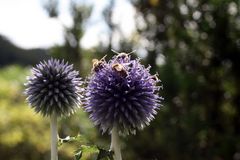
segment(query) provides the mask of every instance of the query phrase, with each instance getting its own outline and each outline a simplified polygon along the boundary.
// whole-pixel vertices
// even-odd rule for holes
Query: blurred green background
[[[70,13],[72,24],[68,26],[63,25],[63,43],[43,48],[26,49],[11,42],[7,36],[0,36],[0,160],[49,160],[50,136],[48,119],[35,114],[27,104],[23,93],[26,76],[30,74],[30,68],[41,60],[51,57],[63,58],[75,64],[75,68],[79,70],[82,77],[88,76],[92,68],[91,59],[100,58],[107,54],[107,60],[114,54],[111,49],[121,52],[130,52],[136,50],[131,56],[136,57],[141,57],[144,65],[150,64],[152,73],[158,72],[164,88],[159,94],[165,98],[163,105],[151,125],[133,135],[122,138],[122,147],[123,159],[128,160],[166,160],[240,160],[240,0],[140,0],[123,0],[129,5],[125,9],[122,0],[107,0],[90,3],[83,1],[72,0],[68,9]],[[110,141],[110,137],[99,132],[88,119],[88,115],[79,109],[77,113],[70,117],[59,119],[59,137],[82,135],[83,140],[90,144],[94,143],[108,149]],[[83,47],[81,42],[89,27],[99,27],[100,22],[88,23],[93,16],[101,17],[100,20],[107,32],[97,45],[89,47]],[[46,0],[41,6],[50,19],[58,20],[61,10],[59,6],[60,0]],[[80,144],[70,143],[59,148],[59,156],[61,160],[73,159],[73,154]],[[117,9],[120,5],[128,13],[133,13],[133,26],[121,25],[120,21],[131,21],[130,17],[120,17]],[[101,2],[105,4],[100,15],[96,15],[95,10]],[[89,36],[88,43],[96,41]],[[129,34],[125,34],[128,29],[133,31]]]

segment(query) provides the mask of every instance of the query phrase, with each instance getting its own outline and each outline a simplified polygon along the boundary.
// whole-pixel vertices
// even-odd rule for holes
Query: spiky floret
[[[73,69],[73,65],[68,65],[68,62],[65,63],[63,59],[62,61],[55,59],[49,59],[51,60],[40,62],[36,67],[32,68],[32,75],[29,77],[27,79],[25,94],[27,95],[27,100],[30,105],[37,113],[39,112],[45,116],[50,116],[53,112],[60,116],[64,115],[68,115],[74,111],[76,107],[80,105],[81,101],[80,94],[82,91],[81,87],[82,83],[81,79],[79,76],[78,72]]]
[[[161,98],[158,94],[158,90],[162,87],[157,85],[159,81],[156,76],[149,73],[150,67],[146,68],[140,64],[139,60],[131,60],[129,55],[125,54],[119,54],[111,59],[110,62],[102,61],[101,66],[96,69],[93,69],[93,72],[89,79],[88,85],[86,91],[86,99],[84,107],[86,111],[90,113],[90,119],[104,132],[108,131],[110,133],[113,127],[117,127],[120,134],[124,134],[135,133],[136,129],[142,129],[149,124],[156,114],[161,104]]]

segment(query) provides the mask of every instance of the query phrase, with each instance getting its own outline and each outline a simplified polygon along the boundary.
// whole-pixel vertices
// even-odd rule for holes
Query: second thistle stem
[[[57,151],[58,153],[57,144],[58,140],[57,133],[58,135],[57,128],[57,117],[56,113],[53,113],[51,116],[50,127],[51,125],[51,160],[58,160],[58,155]]]
[[[120,145],[120,142],[117,128],[115,127],[113,127],[111,135],[111,143],[110,150],[114,152],[114,156],[113,154],[114,160],[122,160]]]

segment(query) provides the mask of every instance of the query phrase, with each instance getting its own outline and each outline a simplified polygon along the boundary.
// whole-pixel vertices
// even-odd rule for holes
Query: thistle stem
[[[58,134],[57,129],[57,116],[54,112],[51,116],[50,127],[51,125],[51,160],[58,160],[58,156],[57,143],[58,139],[57,134]]]
[[[114,160],[122,160],[120,145],[120,142],[117,128],[115,127],[113,127],[111,135],[111,143],[110,150],[114,152],[114,156],[113,154]]]

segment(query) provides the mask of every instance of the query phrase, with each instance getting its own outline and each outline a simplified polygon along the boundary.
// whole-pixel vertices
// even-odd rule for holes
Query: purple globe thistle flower
[[[51,60],[41,62],[34,68],[32,68],[32,76],[28,77],[27,80],[25,93],[27,96],[27,100],[32,107],[37,113],[39,112],[45,116],[49,116],[54,113],[59,116],[66,115],[70,114],[70,113],[74,112],[76,105],[77,107],[81,103],[80,98],[81,89],[80,87],[82,84],[81,78],[79,76],[78,72],[73,69],[73,65],[69,65],[62,60],[62,61],[55,59],[49,59]]]
[[[112,58],[108,63],[103,59],[99,61],[93,59],[93,73],[89,80],[86,92],[85,110],[90,113],[90,118],[94,123],[95,125],[99,126],[103,133],[107,131],[110,133],[112,131],[113,127],[117,129],[120,134],[124,134],[135,133],[136,129],[142,129],[149,124],[156,114],[161,104],[160,103],[162,98],[158,94],[158,92],[161,87],[156,84],[161,81],[156,76],[149,73],[150,67],[146,68],[140,64],[139,60],[131,60],[129,55],[125,53],[121,53]]]

